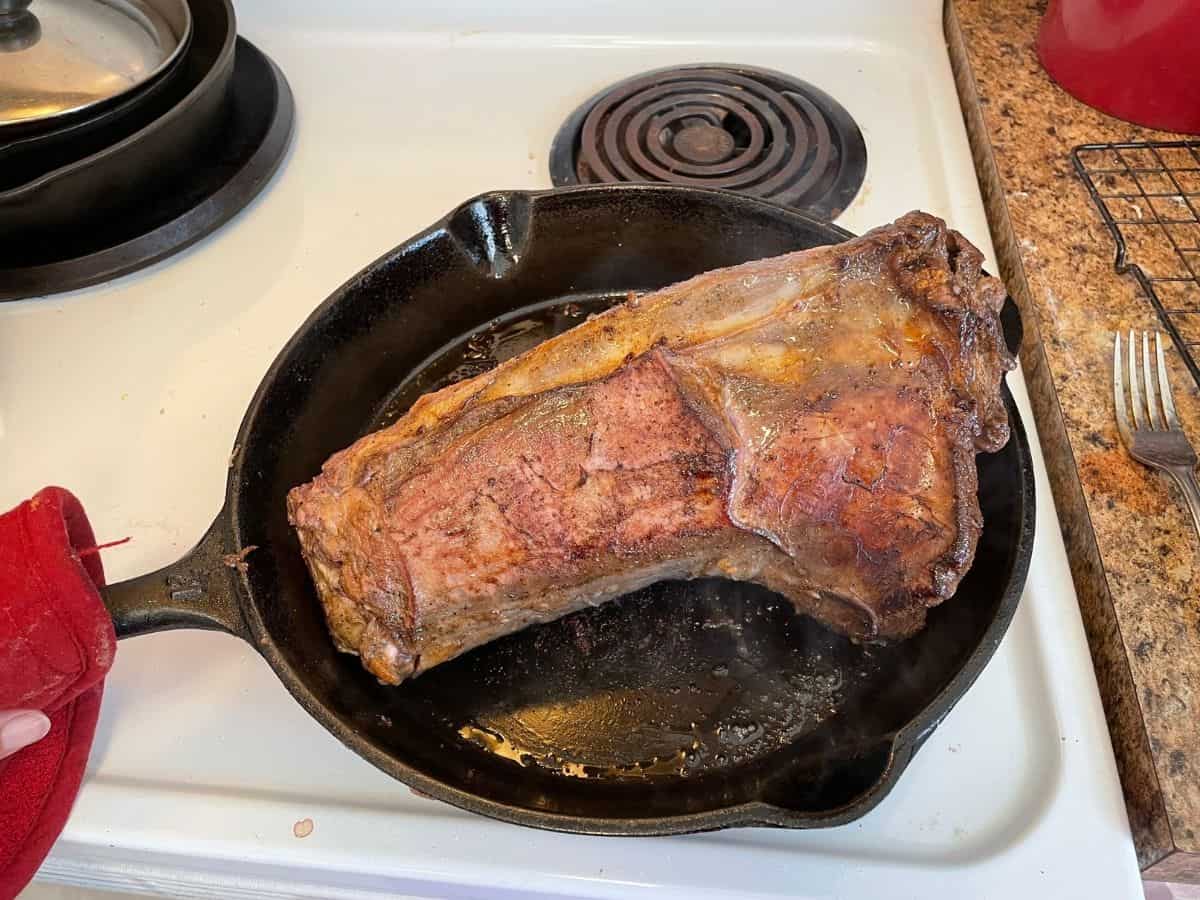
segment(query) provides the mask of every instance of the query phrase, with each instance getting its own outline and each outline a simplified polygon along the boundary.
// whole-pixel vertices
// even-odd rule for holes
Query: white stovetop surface
[[[939,0],[910,5],[856,0],[772,8],[763,0],[721,4],[556,4],[554,16],[539,15],[531,0],[500,5],[454,0],[422,10],[364,0],[339,3],[242,0],[240,30],[280,63],[297,95],[298,127],[291,155],[267,192],[225,229],[178,257],[104,287],[0,307],[0,506],[6,509],[48,482],[67,485],[81,496],[102,539],[133,535],[133,543],[105,555],[111,581],[151,570],[187,552],[220,507],[229,450],[246,403],[274,355],[312,308],[355,271],[468,197],[491,188],[547,188],[546,151],[561,119],[597,89],[628,74],[677,62],[744,62],[784,70],[831,92],[859,120],[869,148],[869,180],[840,223],[861,231],[917,206],[945,217],[987,251],[991,247],[942,38]],[[487,820],[414,795],[345,749],[304,714],[257,656],[234,638],[191,631],[123,642],[108,687],[89,777],[43,878],[208,896],[792,896],[855,898],[894,897],[1140,897],[1138,875],[1097,693],[1043,466],[1037,457],[1039,531],[1027,593],[999,653],[880,807],[856,824],[806,833],[753,829],[665,839],[590,838],[538,832]],[[1030,426],[1022,377],[1009,378]],[[309,817],[312,836],[294,838],[292,824]]]

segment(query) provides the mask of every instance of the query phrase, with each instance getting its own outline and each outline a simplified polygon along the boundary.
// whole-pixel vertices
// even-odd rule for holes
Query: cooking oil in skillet
[[[660,583],[619,600],[503,639],[450,664],[453,683],[474,685],[469,718],[451,723],[458,738],[515,764],[577,778],[612,780],[687,778],[750,764],[820,730],[852,696],[859,695],[874,672],[871,649],[852,644],[791,611],[789,604],[757,586],[714,580]]]
[[[620,765],[599,766],[582,763],[565,758],[562,754],[553,752],[543,754],[535,749],[525,749],[515,744],[503,735],[492,730],[472,725],[464,725],[458,731],[460,737],[472,742],[493,754],[525,766],[535,765],[557,771],[564,775],[580,778],[643,778],[662,775],[687,775],[687,752],[681,749],[671,756],[665,758],[653,757],[649,760]]]

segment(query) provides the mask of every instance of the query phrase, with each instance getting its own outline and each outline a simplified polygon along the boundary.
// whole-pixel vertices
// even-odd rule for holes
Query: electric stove
[[[0,305],[0,504],[9,507],[47,483],[66,484],[85,502],[101,541],[131,535],[133,542],[105,553],[110,581],[150,571],[187,552],[219,510],[234,433],[256,385],[281,346],[317,304],[364,265],[477,192],[619,176],[617,164],[583,160],[568,125],[583,123],[604,91],[668,66],[766,71],[776,94],[831,98],[846,141],[824,152],[863,166],[847,180],[838,168],[819,202],[791,181],[774,198],[827,214],[857,233],[918,207],[943,217],[995,260],[942,33],[940,0],[804,2],[554,4],[531,0],[496,4],[450,0],[438,4],[318,3],[313,0],[244,0],[239,29],[285,71],[296,97],[297,131],[287,159],[266,190],[230,223],[184,252],[143,271],[79,292]],[[810,832],[750,829],[668,838],[598,838],[534,831],[474,816],[414,794],[347,750],[307,716],[249,647],[229,636],[196,632],[164,633],[123,642],[110,677],[88,777],[66,830],[40,874],[42,879],[195,897],[909,897],[1131,897],[1140,894],[1138,873],[1090,660],[1021,373],[1008,376],[1034,445],[1039,528],[1026,594],[998,653],[880,806],[854,824]],[[719,93],[701,89],[691,110],[655,106],[642,133],[658,143],[657,166],[685,177],[736,177],[713,171],[774,134],[810,153],[813,134],[725,116]]]

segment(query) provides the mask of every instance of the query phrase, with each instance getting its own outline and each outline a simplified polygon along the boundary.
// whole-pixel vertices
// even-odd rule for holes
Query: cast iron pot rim
[[[499,820],[549,830],[589,835],[646,836],[679,834],[743,826],[765,825],[801,829],[837,826],[857,819],[875,807],[890,791],[917,750],[970,687],[995,652],[1016,611],[1030,565],[1034,534],[1035,500],[1031,453],[1023,424],[1006,382],[1001,384],[1020,466],[1021,512],[1013,570],[994,618],[960,669],[926,707],[890,737],[889,761],[879,779],[848,805],[815,813],[788,809],[760,800],[693,813],[636,818],[615,818],[567,815],[512,806],[464,791],[422,773],[377,748],[374,743],[328,710],[304,685],[302,679],[277,648],[262,618],[246,571],[237,572],[237,602],[249,632],[248,641],[262,655],[297,702],[335,737],[385,773],[414,789],[449,804]],[[295,346],[320,318],[350,297],[364,276],[405,247],[415,246],[444,230],[459,211],[479,203],[518,196],[529,200],[531,209],[541,201],[581,195],[650,194],[700,195],[716,201],[754,207],[777,216],[783,214],[852,239],[854,235],[843,228],[766,201],[723,190],[635,183],[593,185],[535,191],[517,190],[488,191],[464,201],[432,225],[385,252],[346,281],[312,311],[279,352],[259,384],[239,427],[235,446],[247,446],[268,388],[277,383]],[[237,548],[245,546],[241,532],[242,454],[238,454],[227,478],[226,503],[213,530],[229,530]]]
[[[4,192],[0,192],[0,203],[8,203],[20,200],[24,194],[38,190],[53,181],[91,165],[118,152],[122,152],[132,144],[143,139],[147,133],[161,129],[165,123],[179,116],[210,90],[213,83],[232,62],[237,35],[236,15],[231,0],[214,0],[223,6],[227,19],[227,28],[221,48],[208,71],[190,92],[173,107],[125,138],[93,154],[42,174],[33,180]],[[191,52],[192,46],[190,41],[185,53]],[[192,36],[195,29],[193,16]]]

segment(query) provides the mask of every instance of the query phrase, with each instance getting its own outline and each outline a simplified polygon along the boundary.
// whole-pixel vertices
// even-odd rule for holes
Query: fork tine
[[[1160,407],[1159,396],[1162,388],[1156,388],[1152,373],[1152,366],[1148,331],[1142,331],[1142,364],[1147,407],[1149,419],[1152,427],[1161,430],[1166,429],[1159,411]]]
[[[1128,332],[1128,372],[1129,376],[1132,412],[1135,428],[1140,430],[1145,427],[1144,410],[1139,382],[1135,335],[1132,329]]]
[[[1122,439],[1127,446],[1132,444],[1132,439],[1126,403],[1124,381],[1122,370],[1124,363],[1122,351],[1120,331],[1115,332],[1113,377],[1114,381],[1114,400],[1118,430]]]
[[[1176,412],[1163,350],[1161,333],[1156,331],[1155,336],[1158,375],[1158,379],[1163,407],[1168,427],[1174,429],[1181,429],[1181,424]]]

